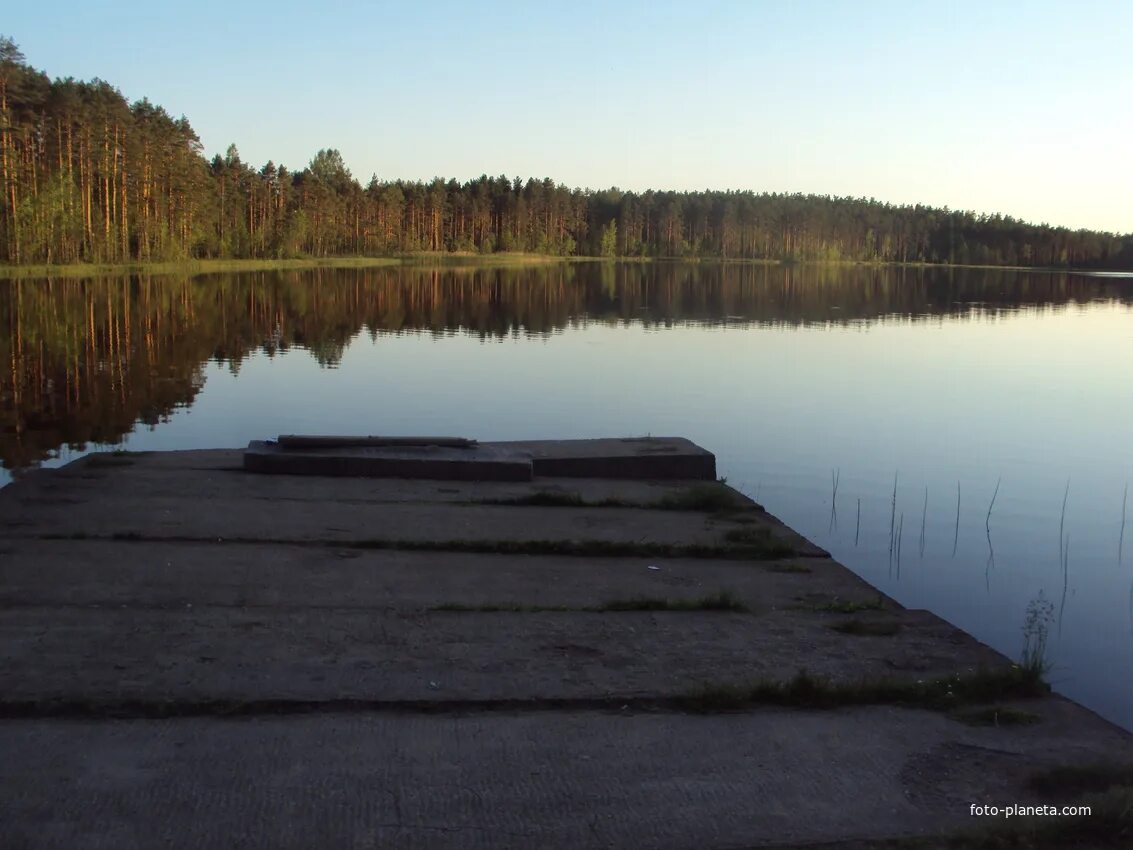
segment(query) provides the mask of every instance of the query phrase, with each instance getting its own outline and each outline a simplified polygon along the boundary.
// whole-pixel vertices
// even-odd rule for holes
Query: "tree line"
[[[352,255],[380,256],[409,252],[527,252],[567,256],[677,257],[801,261],[902,262],[1116,268],[1133,268],[1133,236],[1027,223],[1005,216],[830,196],[722,191],[595,191],[567,187],[550,180],[482,176],[473,180],[370,180],[363,186],[351,173],[337,149],[320,150],[305,167],[293,170],[270,161],[259,168],[242,160],[235,144],[209,161],[190,123],[143,98],[131,104],[105,80],[52,79],[29,65],[11,38],[0,38],[0,263],[31,264]]]

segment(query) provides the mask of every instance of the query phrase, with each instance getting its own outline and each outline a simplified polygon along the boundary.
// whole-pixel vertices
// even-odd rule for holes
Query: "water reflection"
[[[0,355],[8,366],[0,380],[1,415],[0,460],[8,470],[36,464],[62,446],[117,442],[137,424],[154,425],[167,419],[176,408],[191,404],[202,387],[204,365],[215,360],[237,373],[243,360],[258,349],[270,357],[295,347],[305,349],[324,367],[333,368],[359,331],[371,335],[416,331],[441,335],[461,332],[499,339],[518,334],[545,335],[590,322],[654,325],[701,324],[781,326],[941,320],[945,317],[993,317],[1004,311],[1049,309],[1099,299],[1133,300],[1121,281],[1063,273],[876,267],[577,263],[513,269],[395,268],[211,275],[188,278],[142,276],[71,280],[0,281]]]

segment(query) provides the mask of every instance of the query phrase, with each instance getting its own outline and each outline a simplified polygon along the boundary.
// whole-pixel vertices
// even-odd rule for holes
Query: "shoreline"
[[[345,268],[375,268],[409,266],[457,266],[501,267],[604,262],[629,263],[734,264],[768,266],[844,266],[848,267],[968,269],[1087,274],[1115,277],[1133,276],[1133,270],[1048,267],[1040,266],[1005,266],[912,262],[831,261],[823,260],[791,261],[755,258],[622,256],[609,258],[583,255],[566,256],[515,252],[476,254],[457,252],[421,252],[382,257],[349,256],[279,259],[206,259],[178,261],[52,265],[0,266],[0,281],[42,278],[78,278],[135,274],[199,276],[205,274]]]

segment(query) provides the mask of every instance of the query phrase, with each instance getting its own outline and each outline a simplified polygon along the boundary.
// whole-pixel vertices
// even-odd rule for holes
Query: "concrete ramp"
[[[686,440],[664,438],[488,443],[433,437],[426,446],[374,437],[355,447],[310,437],[252,450],[91,454],[62,468],[34,472],[0,492],[0,848],[7,850],[199,850],[203,848],[390,848],[394,850],[955,850],[959,847],[1092,848],[1106,816],[1049,818],[1034,841],[967,843],[966,833],[997,820],[972,818],[972,804],[1074,805],[1080,798],[1072,782],[1046,793],[1032,781],[1056,767],[1086,772],[1101,761],[1133,766],[1133,737],[1025,677],[1008,659],[927,612],[905,610],[714,476],[714,457]],[[431,475],[503,475],[519,464],[530,480],[428,480]],[[259,462],[275,473],[323,467],[328,476],[247,474]],[[1130,846],[1115,829],[1109,847]]]

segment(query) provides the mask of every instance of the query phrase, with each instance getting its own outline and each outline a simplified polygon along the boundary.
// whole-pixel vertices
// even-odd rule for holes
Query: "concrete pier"
[[[59,470],[36,472],[0,492],[0,830],[5,848],[678,848],[805,847],[940,846],[977,825],[970,804],[1053,803],[1030,780],[1051,766],[1133,760],[1132,737],[1061,697],[1020,689],[1010,661],[928,612],[902,609],[739,493],[715,481],[712,455],[689,443],[609,441],[484,444],[530,463],[527,479],[406,478],[247,472],[242,450],[90,455]],[[956,694],[932,697],[930,685],[955,681]]]

